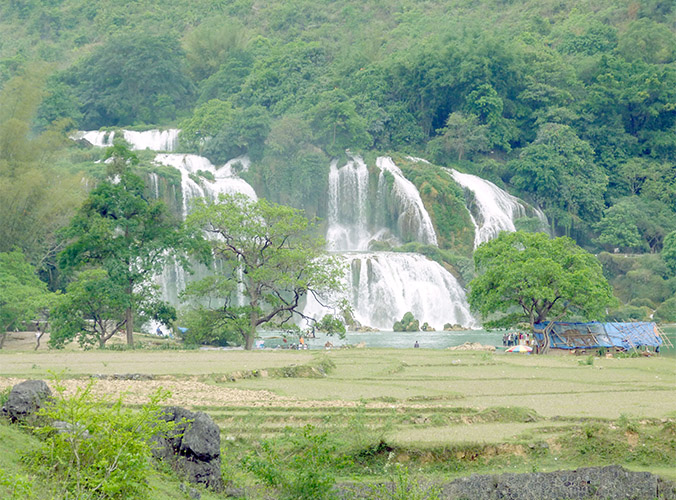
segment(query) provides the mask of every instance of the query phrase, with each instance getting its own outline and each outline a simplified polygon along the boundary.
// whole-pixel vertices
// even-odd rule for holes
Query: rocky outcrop
[[[439,492],[439,499],[450,500],[470,499],[477,500],[591,500],[595,499],[676,500],[676,485],[648,472],[633,472],[618,466],[607,466],[543,473],[508,474],[494,475],[473,475],[446,483],[428,483],[420,486]],[[343,484],[339,489],[339,496],[344,499],[371,498],[371,487],[350,487]],[[383,485],[387,488],[394,485]]]
[[[6,402],[1,411],[1,414],[7,417],[13,422],[32,422],[35,418],[35,414],[51,397],[52,393],[48,385],[42,380],[27,380],[14,386],[11,391]]]
[[[175,426],[172,432],[167,435],[155,435],[156,446],[154,450],[155,456],[171,465],[174,470],[183,475],[192,483],[204,485],[215,490],[220,490],[224,487],[221,475],[220,436],[220,429],[208,415],[202,412],[194,412],[178,407],[168,407],[162,410],[161,418],[168,422],[175,422]]]
[[[619,466],[585,468],[569,471],[558,471],[547,473],[519,474],[504,474],[497,476],[480,476],[476,475],[456,480],[442,488],[442,498],[474,498],[478,500],[559,500],[618,499],[623,498],[641,500],[674,499],[673,492],[667,496],[660,494],[659,478],[651,473],[630,471]]]

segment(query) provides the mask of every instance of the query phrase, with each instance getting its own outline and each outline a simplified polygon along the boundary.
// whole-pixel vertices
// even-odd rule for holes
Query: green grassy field
[[[676,360],[668,357],[638,358],[599,358],[481,353],[418,349],[343,349],[328,351],[185,351],[163,350],[113,351],[14,351],[0,352],[0,391],[25,378],[46,378],[57,372],[68,386],[82,385],[91,375],[108,376],[96,383],[102,393],[128,392],[130,404],[138,403],[157,386],[165,387],[174,394],[168,403],[206,411],[222,429],[223,455],[229,466],[225,473],[238,475],[237,465],[263,439],[278,439],[309,424],[332,438],[340,451],[351,458],[350,465],[338,470],[343,480],[373,480],[386,476],[391,465],[398,462],[431,477],[453,478],[470,473],[544,471],[582,466],[618,463],[632,469],[652,471],[676,481]],[[153,376],[148,380],[111,380],[111,376],[136,373]],[[2,439],[5,456],[16,446],[15,438]]]

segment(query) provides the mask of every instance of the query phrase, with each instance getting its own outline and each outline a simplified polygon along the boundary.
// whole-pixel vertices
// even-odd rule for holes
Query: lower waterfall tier
[[[401,320],[406,312],[411,312],[421,325],[426,322],[437,330],[443,329],[446,324],[459,325],[468,329],[478,326],[471,314],[464,291],[454,276],[438,263],[418,254],[408,253],[374,252],[372,253],[352,253],[342,254],[348,265],[346,280],[347,284],[347,297],[352,307],[354,319],[362,325],[384,330],[391,330],[395,321]],[[329,312],[314,301],[309,301],[305,309],[305,314],[318,318]]]

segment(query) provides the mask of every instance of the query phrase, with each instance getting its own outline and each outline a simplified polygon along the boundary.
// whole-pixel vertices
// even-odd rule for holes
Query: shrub
[[[335,446],[329,443],[327,432],[319,432],[311,425],[307,425],[299,433],[288,428],[286,438],[282,439],[264,441],[258,453],[252,453],[245,461],[246,468],[267,486],[277,489],[280,500],[324,500],[336,498],[333,488],[336,479],[330,467],[335,463],[334,454]]]
[[[25,454],[23,459],[34,472],[54,488],[55,497],[68,498],[124,499],[144,498],[149,489],[147,479],[151,466],[151,450],[152,436],[158,432],[169,432],[174,424],[165,422],[158,418],[160,402],[169,396],[168,392],[159,389],[151,397],[149,402],[136,411],[124,406],[122,396],[113,401],[92,396],[94,381],[90,381],[84,388],[79,388],[72,397],[66,397],[65,387],[57,382],[55,386],[56,395],[51,403],[40,410],[39,414],[52,424],[34,428],[34,432],[44,439],[40,447]]]

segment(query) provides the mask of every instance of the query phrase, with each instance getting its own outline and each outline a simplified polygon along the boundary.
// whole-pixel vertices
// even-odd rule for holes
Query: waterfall
[[[377,164],[381,171],[379,179],[379,193],[386,190],[388,182],[386,171],[394,178],[391,192],[397,202],[394,208],[400,235],[411,235],[414,240],[427,244],[434,245],[438,244],[435,230],[430,217],[424,206],[418,190],[413,183],[406,179],[401,171],[394,163],[390,157],[378,157]]]
[[[547,223],[544,214],[539,210],[526,204],[525,202],[501,189],[491,182],[474,175],[459,172],[453,169],[445,169],[449,174],[459,185],[473,193],[475,211],[471,205],[468,209],[475,226],[475,237],[474,248],[478,247],[482,243],[493,239],[502,231],[516,232],[514,221],[519,218],[533,215],[540,219],[545,228]]]
[[[436,234],[430,217],[423,204],[416,187],[404,177],[400,169],[387,157],[377,158],[376,167],[380,170],[376,185],[370,185],[369,169],[361,157],[353,156],[345,165],[339,168],[336,161],[331,163],[329,175],[327,243],[330,251],[367,251],[373,241],[388,241],[394,246],[398,246],[404,241],[416,241],[427,244],[437,245]]]
[[[464,291],[454,276],[438,263],[430,260],[420,254],[388,252],[366,252],[364,253],[346,253],[341,255],[347,266],[345,281],[354,319],[361,324],[384,330],[391,330],[395,321],[400,320],[406,312],[412,312],[421,325],[426,322],[437,330],[442,330],[445,324],[460,325],[466,328],[476,328],[477,324],[471,314]],[[329,312],[318,303],[311,299],[304,310],[305,314],[318,319]]]
[[[230,194],[241,193],[255,200],[257,196],[253,188],[242,179],[233,174],[238,167],[242,170],[246,170],[250,164],[247,157],[236,158],[219,168],[215,167],[208,159],[197,155],[185,154],[157,154],[154,162],[176,168],[181,174],[182,204],[182,213],[184,220],[192,207],[192,201],[196,198],[206,198],[212,200],[217,200],[219,194]],[[158,280],[162,289],[163,297],[174,305],[179,303],[178,296],[185,288],[188,279],[185,271],[177,262],[172,266],[167,266]],[[203,278],[214,272],[202,266],[195,266],[194,275],[191,281]],[[237,299],[238,303],[242,303],[242,293],[240,289]]]
[[[159,184],[159,177],[157,173],[151,172],[149,176],[150,191],[155,199],[159,199],[160,197]]]
[[[329,250],[335,251],[362,250],[367,250],[370,242],[377,236],[369,230],[367,214],[368,210],[369,180],[368,168],[361,158],[355,157],[339,170],[336,159],[330,164],[329,181],[328,226],[327,239]]]
[[[437,246],[437,237],[430,217],[423,204],[417,188],[408,180],[389,157],[381,157],[376,160],[377,175],[369,175],[368,167],[360,157],[354,156],[340,169],[335,161],[331,164],[329,175],[327,243],[330,250],[339,253],[347,267],[345,283],[354,317],[360,324],[391,331],[395,321],[400,320],[406,312],[412,312],[421,323],[427,322],[436,329],[442,329],[446,323],[462,325],[469,328],[477,325],[471,315],[465,294],[455,277],[442,266],[419,254],[387,252],[365,252],[372,241],[388,240],[396,245],[412,240]],[[329,312],[310,296],[303,313],[318,319]],[[378,184],[369,185],[370,179]]]
[[[253,188],[244,180],[233,175],[233,164],[238,163],[248,166],[248,159],[240,158],[233,160],[221,168],[217,168],[207,159],[198,155],[184,154],[157,154],[154,162],[176,168],[181,173],[182,201],[183,199],[182,212],[184,217],[189,213],[191,202],[194,198],[203,197],[213,200],[217,199],[219,194],[227,194],[242,193],[255,200],[257,196]]]
[[[154,151],[173,151],[177,148],[178,142],[178,135],[181,130],[175,129],[162,130],[154,129],[145,131],[136,131],[124,130],[122,131],[124,139],[130,144],[132,150],[144,150],[148,149]],[[84,139],[94,146],[99,147],[105,147],[112,146],[116,131],[78,131],[70,137],[75,140]]]

